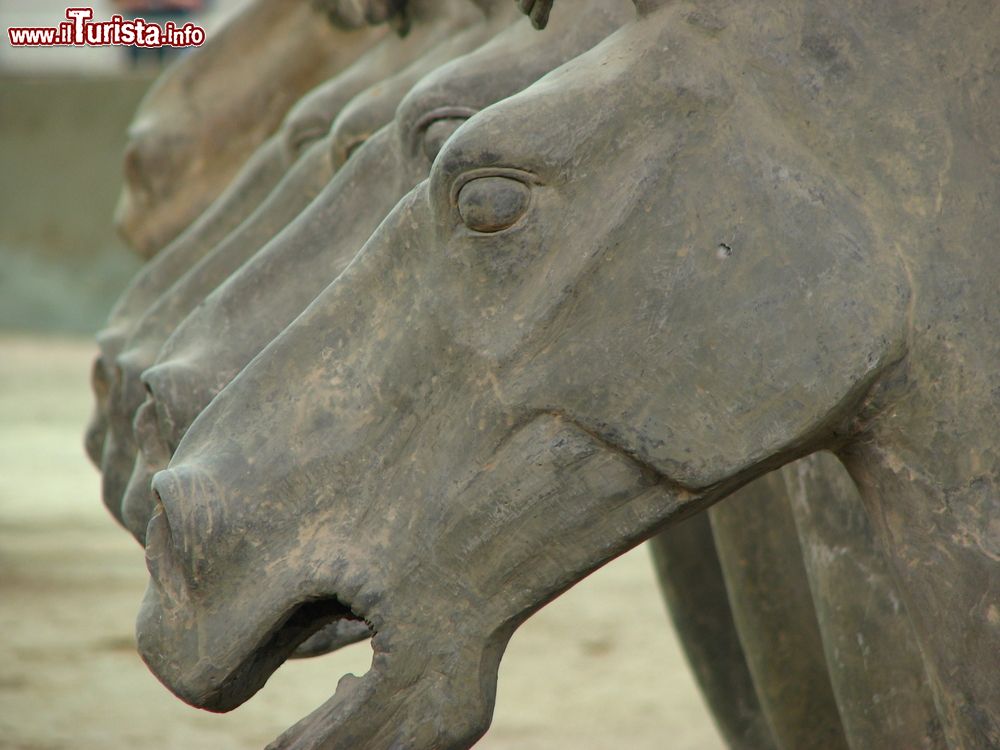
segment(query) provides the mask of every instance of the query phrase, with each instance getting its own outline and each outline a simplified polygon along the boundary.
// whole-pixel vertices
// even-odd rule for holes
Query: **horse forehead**
[[[646,159],[662,163],[672,158],[669,147],[679,128],[689,126],[672,120],[709,110],[717,112],[730,104],[722,78],[710,69],[693,76],[658,82],[660,67],[671,63],[688,45],[679,43],[658,54],[632,54],[631,40],[620,31],[595,47],[516,94],[482,110],[449,140],[436,162],[434,171],[453,176],[470,166],[498,165],[550,172],[541,178],[580,179],[582,191],[598,190],[602,176],[614,173],[615,161],[629,151],[642,151]],[[626,180],[620,189],[636,181]],[[582,108],[586,110],[586,117],[579,117]],[[562,124],[553,129],[553,121]]]

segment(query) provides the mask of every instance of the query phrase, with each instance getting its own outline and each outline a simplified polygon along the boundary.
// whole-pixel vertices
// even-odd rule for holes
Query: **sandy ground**
[[[221,717],[184,706],[155,681],[134,652],[132,624],[147,577],[140,548],[105,514],[98,495],[98,475],[82,455],[81,434],[91,403],[86,379],[93,347],[87,342],[0,337],[0,742],[0,748],[23,750],[229,750],[259,748],[327,698],[344,672],[364,673],[371,658],[367,643],[333,655],[284,665],[257,696],[235,712]],[[718,750],[723,746],[697,693],[664,614],[645,549],[638,549],[607,566],[535,616],[515,635],[502,665],[494,726],[477,747],[489,750],[552,748],[671,748],[675,750]]]

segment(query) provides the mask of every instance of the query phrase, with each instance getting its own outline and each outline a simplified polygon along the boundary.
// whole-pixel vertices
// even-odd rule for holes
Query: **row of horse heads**
[[[1000,748],[1000,261],[992,245],[1000,232],[1000,6],[988,0],[956,4],[925,0],[739,3],[731,0],[251,0],[201,48],[177,61],[151,88],[131,126],[117,226],[146,263],[117,302],[101,334],[92,377],[97,406],[85,439],[110,513],[144,545],[151,579],[137,621],[138,650],[157,677],[185,702],[220,712],[241,705],[288,658],[318,655],[370,637],[374,656],[368,674],[343,678],[330,700],[275,740],[273,748],[466,748],[489,728],[499,663],[510,636],[527,617],[598,567],[647,539],[673,622],[722,736],[733,749]]]

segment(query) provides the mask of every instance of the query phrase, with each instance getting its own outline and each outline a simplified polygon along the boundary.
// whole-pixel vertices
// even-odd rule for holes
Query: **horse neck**
[[[929,2],[874,2],[850,14],[844,0],[829,2],[728,5],[730,27],[748,64],[741,95],[770,110],[776,123],[826,165],[858,198],[871,220],[880,248],[899,257],[910,289],[905,357],[874,389],[859,416],[860,434],[841,450],[841,457],[855,479],[914,623],[951,747],[1000,746],[1000,690],[989,658],[1000,652],[1000,462],[997,426],[1000,404],[1000,272],[993,238],[1000,235],[1000,185],[995,178],[1000,160],[999,80],[990,73],[997,59],[1000,4],[981,0],[956,8]]]
[[[935,460],[930,448],[880,441],[846,453],[845,462],[860,488],[875,529],[913,621],[950,747],[994,747],[1000,735],[1000,717],[996,714],[1000,693],[990,661],[1000,649],[1000,538],[995,525],[1000,514],[996,459],[985,459],[981,449],[971,446],[957,451],[954,447]]]

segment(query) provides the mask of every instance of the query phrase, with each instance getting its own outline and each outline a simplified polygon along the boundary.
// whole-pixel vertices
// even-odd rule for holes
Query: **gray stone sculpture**
[[[405,86],[386,91],[385,79],[475,20],[466,2],[437,3],[438,15],[427,15],[434,8],[420,6],[417,23],[410,23],[406,38],[385,37],[357,61],[307,97],[290,113],[281,132],[261,148],[229,189],[165,251],[140,272],[117,303],[104,330],[98,335],[100,354],[94,366],[92,379],[97,403],[86,437],[87,452],[96,465],[102,465],[111,393],[118,390],[121,381],[116,361],[138,321],[154,302],[228,235],[236,232],[248,212],[253,214],[229,245],[257,247],[279,227],[293,217],[326,180],[344,146],[366,136],[392,115],[367,101],[378,98],[389,102],[405,93]],[[272,187],[307,146],[326,135],[336,115],[342,115],[323,149],[316,147],[294,174],[287,177],[271,203],[256,209]],[[359,94],[364,88],[374,86],[381,91],[377,96]],[[375,112],[382,121],[373,123],[371,113]]]
[[[887,573],[887,565],[868,524],[858,491],[836,458],[818,453],[751,482],[712,508],[658,534],[650,542],[657,573],[676,628],[703,693],[730,748],[862,748],[879,747],[944,748],[944,740],[906,609]]]
[[[843,724],[844,733],[852,748],[877,747],[945,748],[945,742],[910,618],[867,517],[853,482],[834,455],[819,452],[782,471],[792,501],[790,505],[805,556],[804,565],[813,595],[819,629],[824,640],[831,685]]]
[[[511,634],[524,619],[596,567],[654,534],[664,588],[707,696],[734,747],[994,747],[1000,744],[1000,545],[996,414],[1000,392],[1000,269],[986,240],[998,227],[1000,144],[997,7],[985,0],[950,9],[931,2],[749,4],[638,1],[639,18],[529,87],[445,128],[428,177],[400,201],[338,276],[352,243],[330,250],[332,283],[279,334],[313,290],[281,297],[267,325],[236,310],[301,282],[276,273],[278,259],[319,257],[322,221],[343,215],[352,166],[391,163],[400,191],[420,178],[413,155],[391,149],[408,109],[357,152],[315,203],[177,329],[153,370],[140,374],[183,315],[165,325],[127,377],[153,391],[136,423],[152,468],[171,462],[154,479],[152,508],[138,476],[127,524],[145,540],[151,579],[138,626],[140,651],[158,677],[186,702],[219,711],[239,705],[316,632],[354,621],[353,632],[374,631],[372,671],[342,680],[330,701],[283,735],[274,748],[467,748],[489,725],[500,658]],[[586,30],[596,6],[563,4],[551,17]],[[190,303],[168,293],[156,304],[190,309],[225,278],[221,270]],[[406,26],[400,6],[388,3],[357,11]],[[552,2],[520,2],[536,26],[545,26]],[[204,354],[208,335],[239,332],[215,357]],[[143,390],[126,386],[126,410],[137,407]],[[376,219],[357,223],[355,243]],[[722,658],[705,647],[717,636]]]

